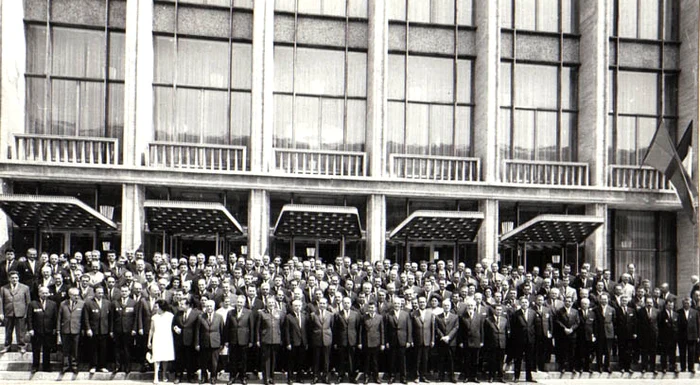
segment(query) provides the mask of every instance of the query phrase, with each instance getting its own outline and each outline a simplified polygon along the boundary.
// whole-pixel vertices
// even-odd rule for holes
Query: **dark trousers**
[[[80,341],[80,337],[79,334],[61,334],[61,339],[63,348],[62,350],[63,354],[64,366],[65,369],[77,369],[78,365],[78,349]]]
[[[641,359],[641,369],[646,370],[655,371],[656,365],[657,343],[657,339],[653,339],[653,341],[646,342],[640,345]]]
[[[558,361],[560,370],[568,369],[570,371],[574,372],[575,359],[577,346],[577,342],[575,338],[564,337],[556,341],[557,345],[559,345],[559,352],[560,354],[556,361]]]
[[[228,367],[231,380],[239,376],[242,380],[247,375],[248,347],[247,345],[238,345],[230,344],[229,347],[229,367]]]
[[[106,368],[106,356],[107,352],[106,347],[107,339],[108,335],[98,335],[96,334],[91,337],[87,337],[87,347],[91,353],[90,358],[90,366],[93,368]]]
[[[193,377],[197,369],[198,363],[197,357],[199,353],[195,350],[193,346],[186,346],[180,343],[175,345],[176,371],[177,376],[180,377],[186,372],[189,377]]]
[[[633,345],[634,341],[625,339],[618,339],[618,353],[620,365],[620,370],[630,370],[634,355],[633,349]],[[636,360],[633,361],[636,363]]]
[[[586,371],[590,371],[591,360],[591,356],[596,346],[594,342],[584,340],[580,340],[578,343],[577,358],[578,366],[581,370]]]
[[[552,350],[552,338],[547,338],[542,337],[537,340],[536,345],[536,359],[539,370],[544,371],[545,369],[545,365],[550,362],[550,358]]]
[[[145,358],[146,357],[147,347],[148,331],[146,331],[146,335],[136,335],[135,337],[134,356],[136,360],[144,365],[148,365],[148,364]]]
[[[692,340],[691,341],[681,340],[678,345],[679,345],[680,361],[681,370],[684,371],[688,370],[693,371],[695,370],[695,364],[697,359],[696,350],[696,341]]]
[[[208,370],[210,378],[215,379],[218,371],[218,362],[219,358],[220,348],[201,348],[199,353],[201,362],[200,363],[202,371],[202,379],[207,378],[206,374]]]
[[[274,369],[276,364],[276,360],[277,352],[279,348],[279,344],[262,344],[260,349],[261,353],[261,364],[263,375],[263,384],[267,384],[270,380],[274,374]]]
[[[415,364],[418,379],[423,378],[428,374],[428,362],[430,354],[430,346],[416,346],[415,348],[416,366]]]
[[[534,343],[526,343],[519,346],[514,346],[514,379],[519,379],[523,357],[525,355],[526,378],[529,382],[532,378],[531,370],[535,369],[535,348]]]
[[[287,377],[288,381],[294,381],[298,382],[300,378],[300,374],[303,368],[303,363],[306,359],[306,348],[302,345],[297,346],[292,346],[291,351],[288,351],[287,370],[288,370]]]
[[[126,371],[130,371],[131,359],[131,350],[133,346],[134,342],[133,337],[130,333],[116,333],[115,336],[116,360],[117,364],[117,370]]]
[[[33,359],[32,368],[38,370],[40,365],[40,359],[43,351],[43,361],[42,370],[46,372],[50,371],[50,352],[55,342],[56,336],[53,334],[35,334],[31,339]]]
[[[596,361],[597,360],[599,370],[608,369],[610,368],[610,359],[612,352],[612,348],[614,341],[613,339],[602,338],[597,341]]]
[[[315,346],[312,348],[313,352],[313,369],[314,377],[318,378],[321,372],[324,376],[328,376],[330,361],[329,363],[330,353],[330,346]],[[323,363],[320,362],[323,361]]]
[[[395,378],[397,374],[401,381],[406,381],[406,347],[397,344],[391,345],[390,352],[390,356],[391,368],[389,372],[391,373],[391,378]]]
[[[456,347],[440,342],[438,349],[439,353],[438,359],[439,359],[441,363],[439,366],[440,369],[439,374],[439,379],[443,379],[446,373],[449,377],[444,381],[451,381],[454,376],[454,360],[456,351]]]
[[[380,348],[378,347],[368,347],[364,348],[363,352],[365,356],[365,362],[364,373],[366,379],[372,379],[377,380],[379,375],[378,359]]]
[[[337,356],[340,360],[340,364],[338,370],[338,375],[347,374],[348,378],[349,377],[353,376],[355,372],[354,362],[355,346],[340,346],[338,349]]]
[[[12,345],[13,339],[13,331],[16,332],[17,338],[17,345],[22,347],[26,345],[23,339],[26,332],[25,322],[25,318],[11,317],[5,317],[6,336],[5,341],[5,346],[8,347]]]
[[[493,379],[494,378],[503,378],[503,364],[505,353],[505,349],[499,348],[494,347],[489,349],[490,354],[489,371],[490,372],[489,377]]]
[[[479,357],[480,348],[465,347],[463,350],[465,377],[467,379],[474,379],[477,377]]]
[[[661,341],[661,366],[662,370],[667,370],[672,371],[676,369],[676,343],[673,339],[669,341]]]

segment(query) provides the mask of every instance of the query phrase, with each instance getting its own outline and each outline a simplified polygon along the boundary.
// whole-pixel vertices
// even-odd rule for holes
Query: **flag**
[[[694,188],[687,172],[683,166],[679,155],[667,129],[660,123],[644,158],[643,163],[652,167],[665,175],[672,183],[681,202],[684,211],[689,217],[692,223],[696,224],[696,215],[693,194]]]
[[[681,139],[676,148],[679,157],[681,161],[684,161],[692,144],[692,134],[693,124],[692,119],[686,129]]]

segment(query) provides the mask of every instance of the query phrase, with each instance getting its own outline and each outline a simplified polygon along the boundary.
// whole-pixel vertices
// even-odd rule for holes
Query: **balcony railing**
[[[196,170],[225,171],[247,171],[247,158],[245,146],[205,144],[178,143],[168,142],[153,142],[149,144],[149,153],[147,166],[157,168],[191,169]]]
[[[74,136],[27,134],[14,134],[15,144],[16,160],[29,162],[66,164],[77,165],[115,165],[119,163],[119,155],[118,140],[113,138],[80,137]]]
[[[608,175],[608,186],[612,188],[640,189],[651,190],[669,190],[673,188],[667,178],[660,172],[651,167],[635,165],[610,165]]]
[[[366,157],[364,152],[312,150],[302,149],[275,148],[275,169],[280,172],[290,174],[318,175],[325,176],[360,177],[366,176]]]
[[[538,161],[518,160],[505,160],[504,165],[504,182],[511,183],[541,185],[578,186],[589,186],[589,168],[587,163],[571,162]]]
[[[480,158],[438,156],[434,156],[403,154],[391,154],[389,159],[391,176],[395,178],[440,181],[457,181],[461,182],[470,181],[479,181],[481,173],[480,166]]]

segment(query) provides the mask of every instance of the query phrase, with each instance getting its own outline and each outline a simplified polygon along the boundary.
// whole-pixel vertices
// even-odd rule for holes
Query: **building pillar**
[[[120,144],[123,152],[123,165],[128,166],[141,166],[143,157],[148,155],[148,145],[154,139],[153,118],[153,68],[154,64],[153,39],[153,1],[128,1],[126,12],[125,61],[124,108],[124,122],[123,137]]]
[[[248,207],[248,256],[260,256],[269,253],[270,214],[270,199],[269,192],[265,190],[255,190],[251,190]]]
[[[604,219],[604,223],[585,240],[585,253],[583,261],[590,263],[592,268],[599,267],[606,269],[612,269],[607,251],[608,246],[607,243],[608,225],[607,205],[603,204],[588,204],[585,208],[586,215],[601,217]]]
[[[273,157],[274,111],[273,98],[274,74],[274,1],[254,0],[253,25],[252,55],[251,116],[250,155],[251,172],[260,173],[268,172],[273,166],[274,161]]]
[[[474,106],[473,133],[473,141],[472,145],[474,156],[480,159],[482,171],[481,177],[484,181],[492,183],[497,181],[499,167],[497,157],[497,131],[498,95],[497,84],[499,64],[500,29],[499,24],[498,1],[480,1],[476,7],[476,53],[475,72],[472,77],[474,81],[474,89],[479,91],[474,97],[479,100]]]
[[[606,95],[607,89],[607,83],[608,65],[608,52],[610,31],[606,27],[609,13],[612,2],[603,2],[596,0],[584,0],[580,8],[580,55],[581,65],[579,69],[579,103],[578,126],[585,129],[578,130],[577,143],[578,161],[588,163],[589,169],[590,185],[604,186],[606,182],[606,130],[607,122],[606,101],[613,95]]]
[[[387,174],[385,137],[384,133],[387,121],[386,111],[387,107],[386,93],[387,89],[388,53],[388,21],[386,13],[386,2],[383,0],[369,1],[368,10],[368,53],[367,110],[365,142],[367,167],[369,175],[375,177],[381,177]]]
[[[0,159],[8,159],[8,154],[14,159],[18,158],[13,150],[14,146],[14,133],[24,133],[25,123],[25,88],[26,42],[24,28],[24,21],[23,2],[14,0],[0,0],[0,52],[1,56],[0,65],[0,127]]]
[[[122,254],[128,251],[133,251],[142,247],[145,222],[144,201],[145,203],[145,186],[134,184],[122,184],[122,205],[121,228],[121,252]]]
[[[497,258],[498,254],[499,234],[500,221],[499,218],[499,201],[492,199],[488,199],[479,201],[479,211],[484,214],[484,219],[477,235],[478,249],[478,258],[479,262],[486,263],[485,268],[493,262],[500,262]]]
[[[366,260],[373,262],[384,260],[386,247],[386,195],[370,195],[368,198],[367,207],[366,252]]]

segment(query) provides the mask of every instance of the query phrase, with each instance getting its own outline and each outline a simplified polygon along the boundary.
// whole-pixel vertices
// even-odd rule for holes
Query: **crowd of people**
[[[670,292],[668,282],[652,287],[652,282],[639,276],[633,263],[615,280],[608,269],[582,264],[574,273],[569,265],[526,268],[482,261],[471,268],[452,261],[418,261],[399,265],[388,260],[371,263],[338,256],[330,264],[314,258],[255,256],[192,255],[178,259],[161,252],[147,258],[141,251],[123,253],[91,251],[72,255],[41,253],[32,248],[19,258],[11,248],[0,263],[0,320],[7,330],[3,354],[15,345],[24,354],[29,341],[33,356],[32,371],[50,371],[50,352],[62,352],[62,372],[89,368],[90,372],[129,372],[133,365],[154,373],[154,379],[215,383],[221,371],[229,372],[229,384],[238,381],[245,385],[250,375],[260,373],[264,384],[274,384],[274,372],[284,371],[288,382],[381,382],[380,371],[389,383],[413,381],[479,382],[479,378],[502,382],[505,363],[514,363],[514,381],[519,379],[523,360],[527,381],[535,382],[531,372],[551,368],[552,356],[561,372],[612,371],[613,356],[619,361],[619,371],[679,372],[676,360],[678,349],[680,370],[695,372],[700,334],[700,281],[693,275],[690,295],[679,297]]]

